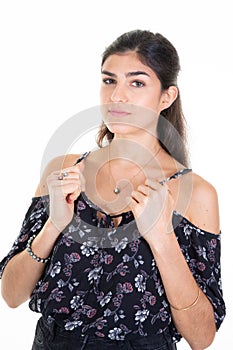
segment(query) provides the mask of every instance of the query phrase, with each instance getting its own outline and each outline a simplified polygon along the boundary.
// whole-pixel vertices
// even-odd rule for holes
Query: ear
[[[166,91],[165,89],[162,93],[161,100],[161,111],[165,109],[169,108],[176,99],[178,95],[178,88],[175,86],[170,86]]]

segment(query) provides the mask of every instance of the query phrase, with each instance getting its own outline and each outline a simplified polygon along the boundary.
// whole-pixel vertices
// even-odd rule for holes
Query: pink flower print
[[[84,202],[79,200],[77,206],[78,210],[84,210],[86,207],[84,203],[82,203]]]
[[[41,293],[42,292],[45,292],[47,289],[49,285],[49,283],[47,282],[45,283],[43,283],[40,288]]]
[[[96,309],[91,309],[86,312],[88,313],[86,313],[88,318],[90,318],[94,317],[97,311]]]
[[[156,301],[157,300],[155,296],[151,295],[150,297],[149,295],[149,301],[150,305],[153,305],[151,306],[155,305]]]
[[[124,293],[129,293],[133,292],[133,287],[131,283],[129,282],[125,282],[123,285],[123,289]]]
[[[108,254],[109,255],[105,255],[104,258],[105,265],[106,264],[111,264],[113,260],[113,256]]]
[[[197,267],[200,271],[204,271],[206,267],[204,263],[200,262],[197,262]]]

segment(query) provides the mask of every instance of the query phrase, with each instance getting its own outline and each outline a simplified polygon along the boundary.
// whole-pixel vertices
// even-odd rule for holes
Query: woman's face
[[[157,121],[160,113],[164,108],[163,93],[161,90],[161,84],[157,76],[151,68],[143,64],[138,58],[135,52],[130,51],[123,54],[115,54],[108,57],[102,67],[102,82],[100,92],[100,99],[104,116],[104,121],[110,131],[114,133],[128,131],[129,126],[136,126],[147,129],[156,130]],[[121,127],[124,123],[124,128]]]

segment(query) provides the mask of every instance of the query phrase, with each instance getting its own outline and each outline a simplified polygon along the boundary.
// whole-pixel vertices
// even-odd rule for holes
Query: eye
[[[113,79],[111,78],[105,78],[104,80],[103,78],[103,83],[107,85],[114,84],[117,82]]]
[[[132,82],[132,86],[139,88],[146,86],[144,85],[146,84],[140,81],[137,80]]]

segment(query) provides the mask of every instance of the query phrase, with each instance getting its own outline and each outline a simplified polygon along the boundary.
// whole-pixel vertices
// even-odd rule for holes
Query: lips
[[[118,117],[125,117],[131,114],[131,113],[128,112],[128,111],[116,109],[109,109],[108,112],[111,116]]]

